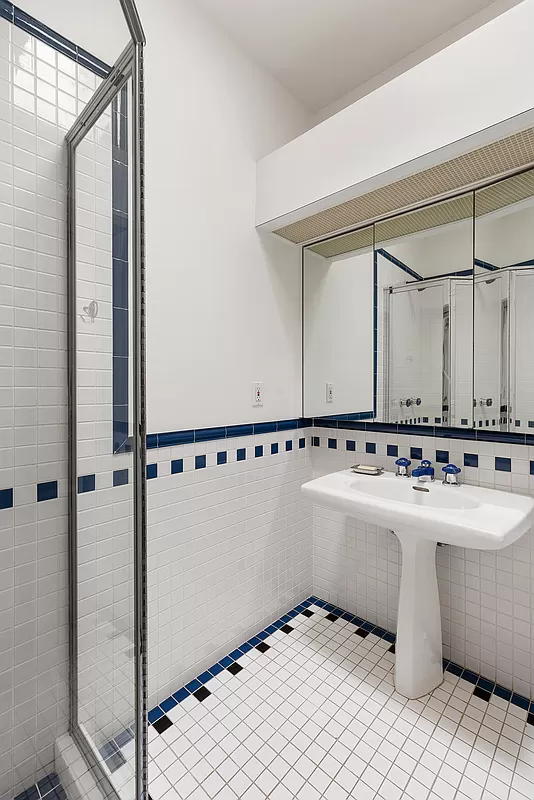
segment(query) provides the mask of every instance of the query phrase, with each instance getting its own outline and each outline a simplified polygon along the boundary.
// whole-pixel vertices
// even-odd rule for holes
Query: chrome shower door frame
[[[95,93],[66,136],[68,180],[67,217],[68,363],[68,496],[69,602],[69,665],[70,733],[106,795],[116,799],[117,793],[87,740],[79,723],[78,706],[78,654],[77,459],[77,406],[76,259],[76,147],[130,79],[132,87],[132,152],[131,165],[132,187],[132,251],[131,258],[133,335],[132,339],[133,431],[131,442],[134,466],[134,585],[135,763],[136,800],[148,799],[147,768],[147,649],[146,533],[146,450],[145,365],[145,257],[144,214],[144,36],[134,0],[121,0],[121,5],[132,39]]]

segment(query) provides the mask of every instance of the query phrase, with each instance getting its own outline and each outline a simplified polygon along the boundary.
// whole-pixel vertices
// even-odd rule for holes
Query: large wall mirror
[[[534,300],[534,171],[528,171],[466,194],[393,217],[305,248],[303,274],[304,416],[323,416],[409,425],[484,428],[525,432],[534,427],[534,329],[528,316]]]

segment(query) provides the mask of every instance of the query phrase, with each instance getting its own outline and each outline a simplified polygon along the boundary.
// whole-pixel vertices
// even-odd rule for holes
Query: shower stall
[[[66,136],[68,159],[68,231],[67,235],[68,289],[68,473],[70,733],[105,796],[127,799],[147,797],[146,736],[146,545],[144,351],[144,160],[143,30],[133,0],[120,0],[132,39]]]
[[[472,416],[472,369],[470,365],[471,352],[466,343],[471,340],[472,278],[454,277],[443,277],[384,288],[384,301],[385,333],[384,340],[384,374],[386,421],[402,424],[455,425],[467,424]]]

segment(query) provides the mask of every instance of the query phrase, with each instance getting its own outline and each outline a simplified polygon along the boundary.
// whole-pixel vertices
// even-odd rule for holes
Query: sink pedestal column
[[[443,677],[441,620],[436,568],[436,542],[421,538],[409,532],[395,531],[402,547],[402,565],[397,626],[395,682],[396,689],[401,695],[413,699],[426,695],[442,683]]]

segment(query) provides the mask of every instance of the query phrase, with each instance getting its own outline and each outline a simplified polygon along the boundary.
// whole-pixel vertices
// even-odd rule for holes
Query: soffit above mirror
[[[278,235],[296,244],[302,244],[385,216],[394,214],[408,208],[426,203],[448,194],[468,189],[492,179],[532,165],[534,149],[534,127],[527,129],[390,184],[274,231]],[[522,198],[506,200],[504,194],[499,200],[499,194],[492,194],[488,188],[487,210],[479,213],[486,213],[502,206],[494,205],[497,201],[505,205]],[[516,189],[508,191],[524,192],[524,197],[528,196],[527,187],[518,181]],[[338,251],[328,252],[328,256],[339,255]]]

